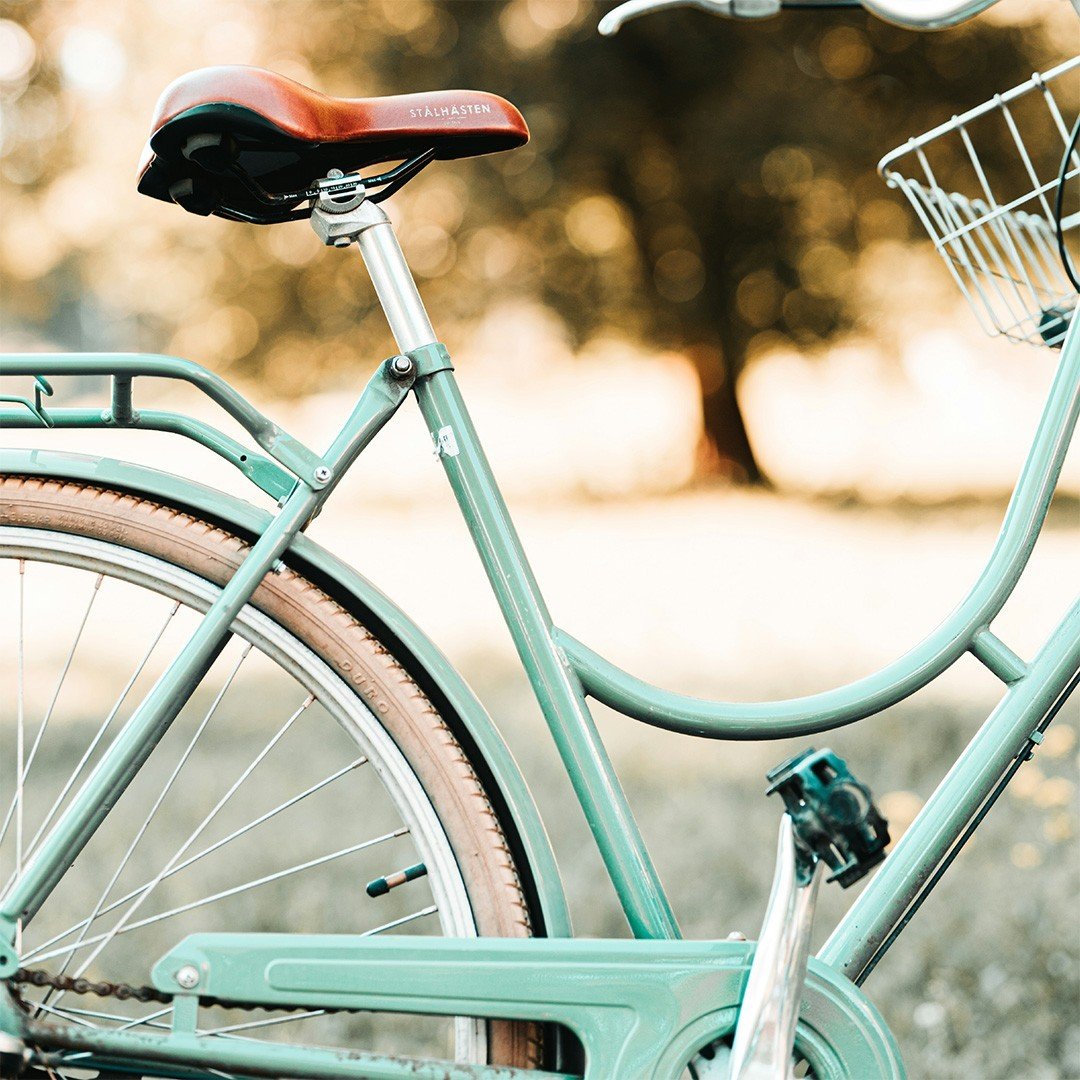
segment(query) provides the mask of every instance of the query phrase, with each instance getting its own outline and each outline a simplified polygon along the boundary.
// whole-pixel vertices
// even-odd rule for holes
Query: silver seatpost
[[[375,203],[362,199],[355,205],[340,208],[329,200],[320,199],[311,216],[312,227],[327,246],[345,247],[356,241],[399,350],[404,353],[422,346],[434,343],[437,339],[392,226],[385,212]]]

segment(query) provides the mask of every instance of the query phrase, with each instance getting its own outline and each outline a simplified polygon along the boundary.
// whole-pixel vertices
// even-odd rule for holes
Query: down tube
[[[857,982],[865,970],[920,895],[933,874],[1011,763],[1031,746],[1031,738],[1080,668],[1080,603],[1079,599],[1029,666],[1025,675],[1014,683],[947,774],[916,819],[825,944],[818,957]]]
[[[444,369],[420,378],[415,385],[417,399],[516,646],[634,935],[643,938],[679,938],[677,922],[588,708],[579,681],[554,644],[550,618],[459,391],[452,370]]]

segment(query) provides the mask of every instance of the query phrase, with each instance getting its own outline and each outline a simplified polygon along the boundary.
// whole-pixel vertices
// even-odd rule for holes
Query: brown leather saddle
[[[314,182],[335,168],[347,174],[377,164],[402,160],[403,166],[389,174],[380,198],[397,189],[429,161],[469,157],[511,149],[526,143],[530,134],[522,116],[509,101],[481,91],[453,90],[360,99],[335,98],[322,94],[275,73],[253,67],[223,66],[197,70],[175,80],[160,96],[139,171],[138,189],[142,194],[177,203],[192,212],[266,224],[306,216]]]

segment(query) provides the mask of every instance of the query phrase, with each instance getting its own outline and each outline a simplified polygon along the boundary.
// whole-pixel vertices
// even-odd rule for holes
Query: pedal
[[[779,793],[793,822],[800,866],[800,878],[806,881],[815,860],[821,859],[832,871],[829,881],[837,881],[844,889],[859,880],[884,859],[886,848],[890,840],[887,822],[873,803],[869,788],[856,779],[843,760],[829,749],[815,750],[811,748],[779,765],[767,774],[768,794]]]
[[[847,888],[883,859],[889,839],[886,821],[873,804],[869,789],[853,776],[844,761],[830,751],[809,749],[769,771],[767,794],[779,793],[787,808],[780,825],[776,866],[768,904],[742,999],[729,1057],[725,1063],[727,1080],[790,1080],[799,1004],[806,975],[810,935],[823,864],[832,870],[831,878]]]

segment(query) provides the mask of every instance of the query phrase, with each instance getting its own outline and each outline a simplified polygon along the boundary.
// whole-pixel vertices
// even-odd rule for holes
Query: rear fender
[[[567,904],[551,845],[534,802],[518,766],[492,720],[474,692],[439,649],[393,601],[351,567],[302,534],[293,541],[288,562],[324,590],[378,636],[430,698],[465,749],[504,825],[527,894],[537,936],[568,937],[572,934]],[[176,476],[118,460],[44,450],[18,450],[0,449],[0,474],[28,475],[87,483],[118,489],[190,512],[247,540],[260,535],[271,518],[270,512],[209,487]]]

